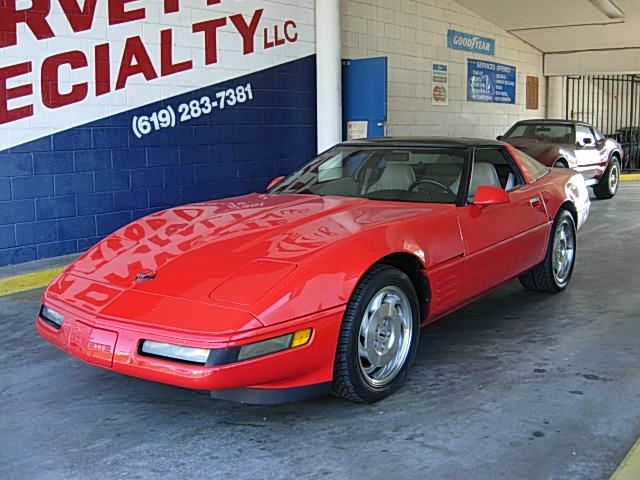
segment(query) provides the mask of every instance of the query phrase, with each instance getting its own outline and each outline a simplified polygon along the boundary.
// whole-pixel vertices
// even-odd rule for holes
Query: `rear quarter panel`
[[[573,147],[562,144],[554,145],[535,158],[541,163],[549,167],[553,167],[558,160],[565,160],[569,167],[574,167],[576,164],[575,152]]]
[[[553,220],[562,206],[566,204],[571,205],[576,218],[576,225],[579,230],[586,222],[590,209],[589,192],[583,176],[579,173],[571,169],[559,168],[550,168],[548,173],[540,178],[536,179],[533,172],[529,168],[527,164],[518,154],[518,150],[508,144],[506,148],[519,167],[527,183],[535,184],[543,199],[549,220]]]
[[[554,219],[563,205],[567,205],[571,206],[576,218],[576,223],[577,229],[581,229],[588,217],[590,206],[589,193],[584,179],[582,175],[571,170],[563,169],[552,169],[549,173],[537,181],[540,193],[545,203],[550,220]]]

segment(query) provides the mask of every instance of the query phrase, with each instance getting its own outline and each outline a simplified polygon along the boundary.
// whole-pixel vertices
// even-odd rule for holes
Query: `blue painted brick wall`
[[[82,251],[90,247],[106,235],[131,221],[158,210],[186,203],[235,195],[262,190],[273,177],[288,173],[314,156],[316,143],[315,58],[309,57],[267,70],[199,90],[32,141],[0,153],[0,266]],[[174,128],[158,131],[139,139],[130,130],[131,117],[146,114],[168,103],[174,105],[250,82],[253,88],[254,100],[239,106],[218,111]]]

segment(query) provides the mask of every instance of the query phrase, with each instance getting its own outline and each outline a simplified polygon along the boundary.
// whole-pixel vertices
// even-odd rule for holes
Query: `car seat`
[[[384,190],[401,190],[408,191],[409,187],[414,183],[416,179],[415,174],[411,166],[405,163],[394,163],[388,162],[380,177],[368,190],[368,192],[374,192]]]
[[[484,185],[492,186],[502,188],[497,172],[493,164],[485,162],[474,163],[471,179],[468,197],[468,202],[472,202],[475,196],[476,191],[479,186]],[[455,182],[450,187],[452,191],[457,192],[459,188],[461,179],[461,174]]]

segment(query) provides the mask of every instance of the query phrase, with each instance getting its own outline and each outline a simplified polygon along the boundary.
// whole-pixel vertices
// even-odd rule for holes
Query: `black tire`
[[[519,277],[520,282],[525,289],[535,291],[549,293],[558,293],[565,290],[572,276],[576,255],[576,231],[575,222],[572,214],[565,209],[561,209],[558,213],[553,224],[549,240],[545,257],[542,263],[525,273]],[[569,227],[573,236],[573,253],[571,262],[567,275],[559,279],[554,271],[553,260],[553,254],[555,239],[558,234],[558,227],[561,223]]]
[[[380,264],[371,268],[360,281],[347,305],[339,336],[334,366],[333,392],[337,395],[352,402],[371,403],[383,399],[399,388],[404,381],[408,370],[415,356],[419,337],[420,318],[418,301],[415,289],[410,279],[405,273],[394,267]],[[385,386],[375,387],[369,383],[361,369],[358,348],[360,340],[360,329],[365,312],[373,298],[387,287],[394,287],[401,290],[405,294],[410,306],[412,327],[408,352],[401,368]]]
[[[617,157],[612,157],[603,175],[598,184],[593,187],[594,194],[599,199],[610,199],[617,193],[620,181],[620,164]]]

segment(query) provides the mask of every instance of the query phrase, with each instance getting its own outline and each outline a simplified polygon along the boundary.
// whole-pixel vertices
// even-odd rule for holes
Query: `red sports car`
[[[501,284],[517,277],[527,289],[558,293],[570,283],[576,252],[576,231],[587,219],[590,204],[584,178],[572,170],[549,169],[509,145],[488,140],[432,138],[388,138],[339,144],[272,186],[268,193],[193,204],[152,214],[115,232],[80,257],[46,289],[36,324],[38,331],[46,340],[87,363],[117,372],[177,386],[211,391],[214,397],[261,403],[289,401],[330,391],[351,401],[372,402],[387,396],[402,384],[415,354],[420,327],[446,315]]]

